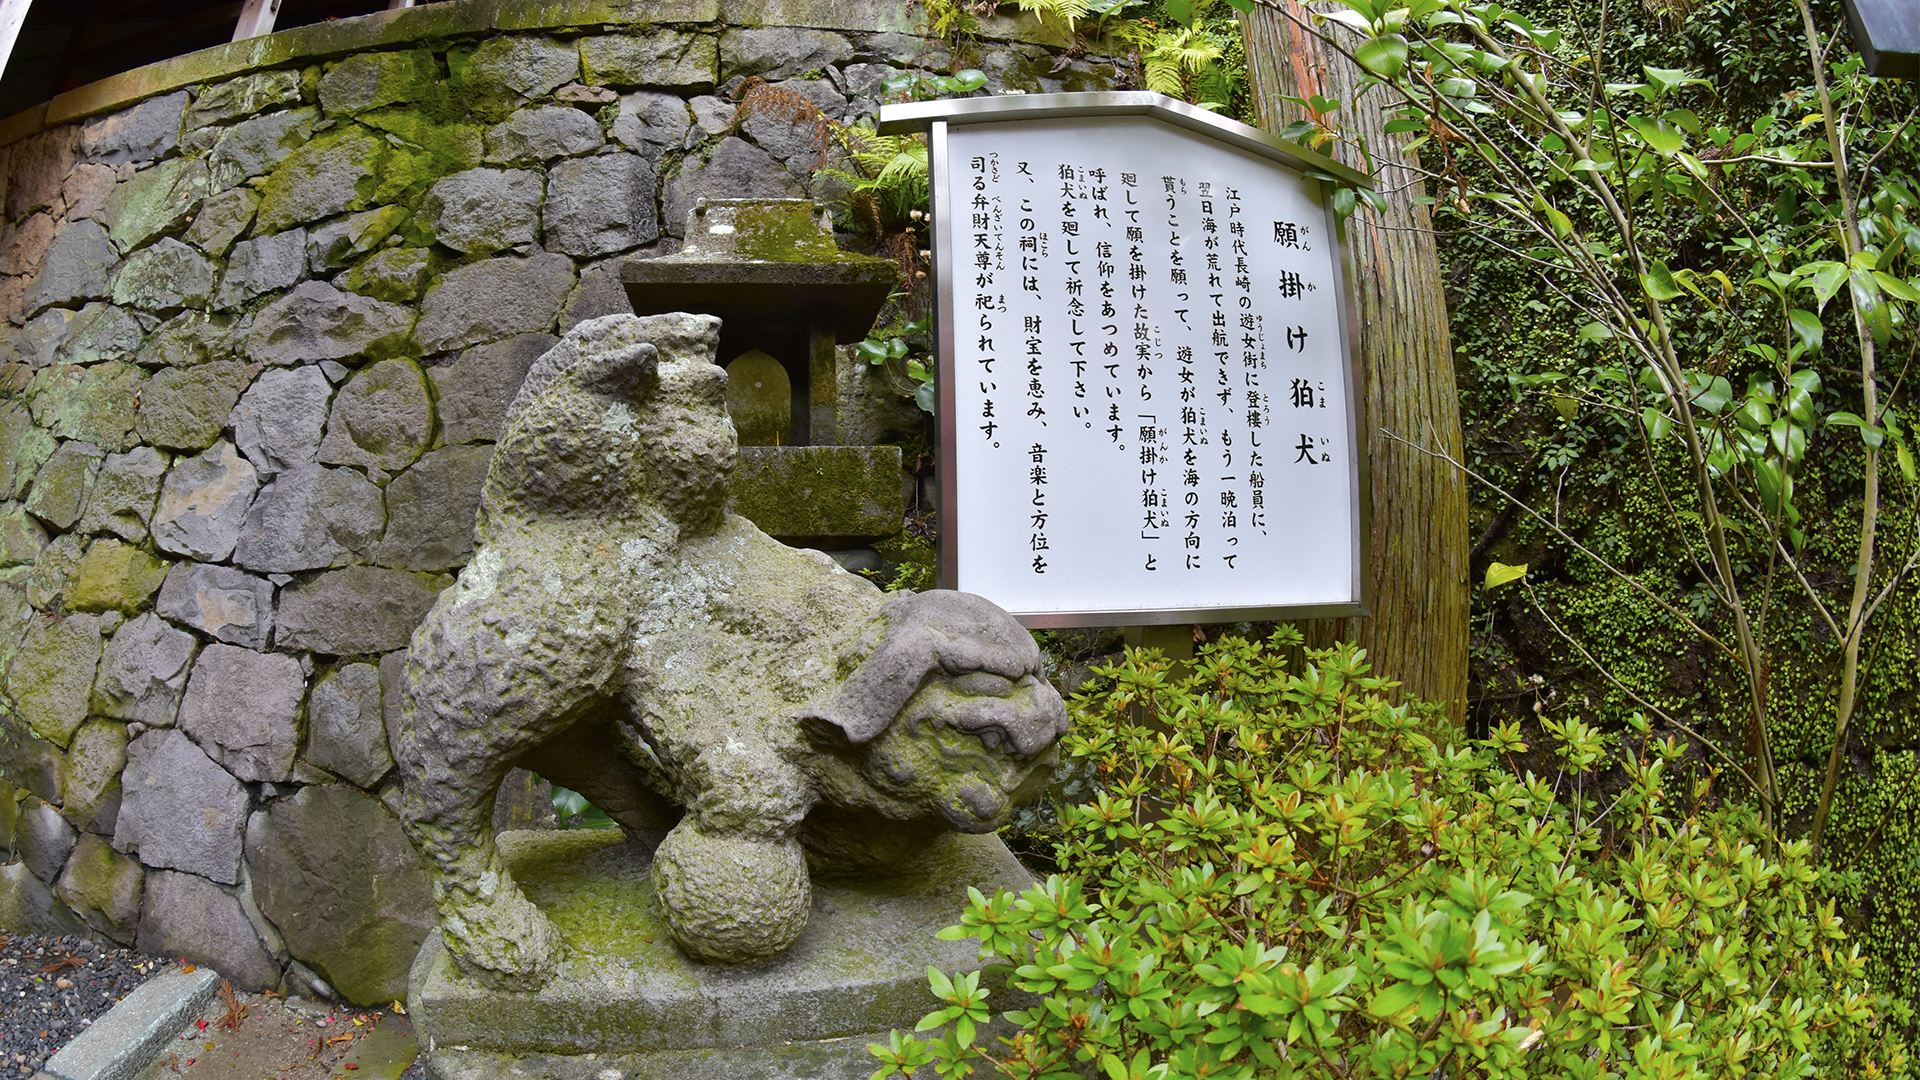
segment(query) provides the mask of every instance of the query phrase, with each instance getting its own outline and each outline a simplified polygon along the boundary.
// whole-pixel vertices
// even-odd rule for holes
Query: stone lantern
[[[734,479],[734,509],[783,542],[829,549],[854,547],[898,533],[905,509],[899,448],[839,445],[837,347],[864,339],[899,278],[892,260],[842,251],[836,244],[826,208],[809,200],[701,200],[689,213],[683,249],[671,256],[623,262],[619,272],[634,313],[641,316],[678,311],[715,315],[723,319],[717,356],[730,372],[728,402],[741,438],[741,463]]]

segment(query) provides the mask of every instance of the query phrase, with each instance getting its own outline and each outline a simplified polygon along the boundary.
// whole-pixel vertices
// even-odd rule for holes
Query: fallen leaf
[[[182,969],[183,973],[192,973],[197,970],[197,965],[191,964],[183,964]]]
[[[42,967],[40,971],[44,973],[52,973],[67,967],[80,967],[86,964],[85,959],[69,956],[63,959]]]

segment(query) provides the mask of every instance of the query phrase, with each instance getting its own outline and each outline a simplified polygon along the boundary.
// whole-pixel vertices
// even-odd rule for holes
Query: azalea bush
[[[1075,697],[1068,752],[1100,778],[1093,801],[1061,809],[1060,873],[1021,894],[973,895],[950,939],[978,937],[988,979],[1037,997],[1002,1003],[977,974],[931,978],[942,1005],[912,1033],[875,1045],[877,1079],[929,1067],[943,1077],[980,1073],[1022,1078],[1481,1077],[1906,1077],[1907,1007],[1875,990],[1831,906],[1804,841],[1765,845],[1752,809],[1719,797],[1716,765],[1640,717],[1618,738],[1574,720],[1544,723],[1532,747],[1516,725],[1470,741],[1432,708],[1391,703],[1358,649],[1304,650],[1285,627],[1265,643],[1226,638],[1206,646],[1183,675],[1150,650],[1102,672],[1104,689]],[[975,1046],[979,1027],[1011,1004],[1012,1037]]]

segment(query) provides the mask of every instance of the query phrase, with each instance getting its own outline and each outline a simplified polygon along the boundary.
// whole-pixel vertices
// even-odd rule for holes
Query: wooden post
[[[4,72],[29,8],[30,0],[0,0],[0,75]]]
[[[1389,208],[1375,219],[1365,210],[1348,219],[1346,243],[1357,319],[1355,339],[1367,392],[1367,450],[1371,465],[1370,618],[1302,622],[1309,645],[1324,646],[1337,639],[1355,640],[1367,650],[1375,675],[1401,680],[1405,695],[1443,705],[1455,719],[1465,721],[1470,578],[1464,477],[1437,453],[1460,460],[1462,437],[1451,345],[1436,245],[1428,211],[1411,200],[1422,188],[1402,147],[1407,137],[1384,135],[1383,92],[1356,99],[1361,70],[1303,26],[1312,26],[1312,13],[1301,0],[1277,0],[1242,18],[1248,37],[1248,64],[1262,127],[1273,132],[1306,115],[1300,105],[1285,99],[1319,95],[1341,100],[1340,123],[1364,137],[1376,163]],[[1356,150],[1336,143],[1325,151],[1358,168],[1365,167]],[[1333,33],[1352,33],[1330,22]]]
[[[282,0],[245,0],[236,27],[232,41],[239,41],[272,33]]]

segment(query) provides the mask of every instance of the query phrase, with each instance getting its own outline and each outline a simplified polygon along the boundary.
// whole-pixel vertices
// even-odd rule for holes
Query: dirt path
[[[231,1001],[221,998],[155,1064],[141,1080],[167,1080],[175,1076],[198,1080],[420,1080],[424,1076],[416,1059],[418,1049],[407,1017],[390,1011],[333,1009],[321,1003],[237,993]]]

